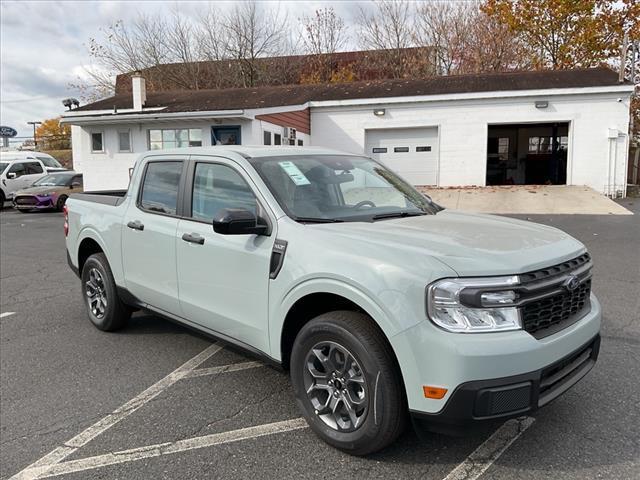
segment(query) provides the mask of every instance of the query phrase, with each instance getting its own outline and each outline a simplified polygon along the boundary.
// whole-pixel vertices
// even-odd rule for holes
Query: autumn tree
[[[46,150],[63,150],[71,148],[71,130],[69,125],[61,125],[58,117],[42,121],[36,130],[35,138],[37,141],[39,148]]]
[[[517,35],[528,48],[526,52],[532,65],[536,68],[545,68],[558,69],[595,66],[619,55],[620,47],[624,33],[636,29],[640,16],[640,1],[631,0],[486,0],[481,9],[493,20],[508,27],[510,31]]]

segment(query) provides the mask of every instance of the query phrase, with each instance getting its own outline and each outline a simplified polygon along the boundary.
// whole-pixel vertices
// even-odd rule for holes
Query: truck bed
[[[112,206],[117,206],[122,203],[127,192],[127,190],[106,190],[104,191],[96,191],[72,194],[70,198],[83,201],[102,204]]]

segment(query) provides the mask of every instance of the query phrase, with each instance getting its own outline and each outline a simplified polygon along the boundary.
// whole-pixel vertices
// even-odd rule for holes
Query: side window
[[[7,173],[14,173],[16,174],[16,178],[25,175],[25,165],[22,163],[14,163],[10,168]]]
[[[198,163],[196,166],[193,186],[192,207],[192,217],[198,220],[211,221],[218,212],[225,208],[243,208],[256,213],[256,199],[251,189],[244,179],[237,171],[226,165],[206,163]]]
[[[34,162],[27,162],[29,163],[25,163],[25,168],[26,174],[42,174],[44,171],[40,163]]]
[[[142,189],[140,197],[140,206],[144,209],[154,212],[176,215],[177,206],[177,199],[182,168],[182,161],[163,161],[161,162],[148,162],[143,181]]]

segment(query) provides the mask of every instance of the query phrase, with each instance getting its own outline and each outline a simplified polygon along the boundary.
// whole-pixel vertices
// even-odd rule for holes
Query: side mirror
[[[263,235],[267,234],[268,229],[267,225],[262,225],[258,224],[258,217],[252,212],[243,208],[226,208],[219,211],[213,219],[213,228],[216,233],[227,235],[243,235],[248,234]]]
[[[8,172],[7,175],[7,179],[15,179],[17,176],[15,172]]]

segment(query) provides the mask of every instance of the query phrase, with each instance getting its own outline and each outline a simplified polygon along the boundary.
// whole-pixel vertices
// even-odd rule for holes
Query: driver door
[[[276,235],[274,230],[269,236],[251,234],[235,235],[225,235],[214,232],[212,222],[214,215],[223,208],[243,208],[256,212],[259,204],[266,205],[256,195],[252,182],[238,165],[229,160],[204,157],[200,160],[192,161],[187,179],[187,188],[184,217],[179,221],[176,238],[177,267],[180,305],[185,318],[215,332],[239,341],[265,352],[269,352],[268,329],[268,299],[270,260]],[[270,223],[275,226],[275,218],[270,218]]]

